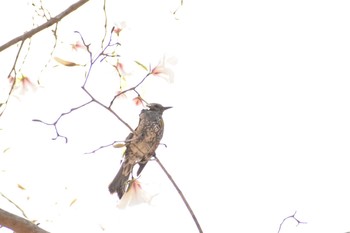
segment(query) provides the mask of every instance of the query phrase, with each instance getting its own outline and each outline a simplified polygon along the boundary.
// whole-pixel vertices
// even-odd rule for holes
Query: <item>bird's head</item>
[[[147,104],[147,108],[148,107],[150,111],[155,111],[163,113],[166,110],[170,108],[173,108],[171,107],[165,107],[160,104],[156,103],[149,103],[151,104]]]

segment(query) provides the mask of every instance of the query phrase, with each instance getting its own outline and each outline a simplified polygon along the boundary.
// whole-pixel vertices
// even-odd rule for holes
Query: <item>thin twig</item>
[[[68,138],[65,136],[59,134],[57,127],[57,122],[52,123],[48,123],[38,119],[34,119],[31,121],[38,122],[43,123],[43,124],[51,126],[55,126],[54,127],[56,133],[56,137],[51,139],[54,140],[55,140],[59,138],[60,137],[62,137],[65,141],[66,144],[68,142]]]
[[[72,112],[81,108],[95,101],[93,100],[91,100],[83,104],[76,107],[70,109],[69,111],[62,113],[61,114],[53,123],[48,123],[38,119],[34,119],[31,121],[38,122],[48,125],[54,126],[56,134],[56,137],[52,139],[55,140],[60,137],[64,138],[66,143],[68,142],[68,138],[59,134],[57,127],[57,124],[60,119],[64,116],[71,113]]]
[[[107,44],[95,57],[90,49],[90,44],[87,43],[82,35],[79,31],[75,31],[80,37],[83,44],[86,48],[89,55],[90,64],[88,70],[86,71],[84,83],[81,87],[83,90],[91,99],[88,103],[82,105],[71,109],[69,112],[63,113],[57,118],[55,122],[51,123],[46,123],[41,120],[35,119],[32,121],[40,122],[45,124],[54,126],[56,132],[56,136],[54,140],[60,137],[64,138],[66,142],[68,141],[67,137],[60,135],[57,128],[57,123],[63,116],[68,114],[73,111],[78,109],[92,102],[96,103],[110,112],[132,132],[134,133],[134,129],[116,113],[116,112],[112,110],[112,106],[116,98],[121,95],[129,91],[133,91],[140,96],[136,89],[138,87],[146,80],[146,78],[152,74],[151,72],[148,72],[139,83],[138,82],[135,86],[121,92],[114,96],[112,100],[108,106],[104,105],[103,103],[99,101],[87,90],[86,85],[93,67],[96,62],[102,57],[108,56],[106,50],[110,47],[115,46],[119,46],[119,43],[112,43],[113,30],[112,30]]]
[[[0,108],[3,105],[5,105],[4,108],[0,114],[1,117],[6,108],[12,92],[14,89],[16,82],[16,75],[17,77],[16,68],[17,62],[25,41],[22,41],[19,48],[15,58],[15,60],[11,69],[8,75],[8,78],[10,78],[13,71],[14,73],[14,79],[9,92],[6,101],[4,103],[0,103]]]
[[[58,28],[58,22],[57,24],[56,22],[55,27],[52,31],[53,34],[55,39],[54,44],[51,51],[49,58],[44,66],[41,70],[39,76],[41,75],[48,66],[52,59],[53,55],[53,53],[54,53],[57,46],[58,38],[57,32]],[[37,82],[40,84],[40,81]]]
[[[295,216],[297,212],[296,210],[294,214],[283,219],[283,220],[280,224],[279,229],[277,233],[280,233],[282,227],[285,221],[290,218],[294,219],[297,223],[297,227],[299,224],[306,224],[306,222],[299,221]]]
[[[115,112],[110,108],[94,98],[87,89],[83,86],[82,88],[92,99],[92,101],[98,104],[102,107],[109,111],[111,113],[116,117],[117,117],[119,121],[123,123],[131,132],[135,132],[134,131],[130,125],[125,121]]]
[[[171,176],[160,161],[156,156],[155,154],[154,157],[156,161],[162,169],[175,188],[179,194],[181,198],[186,206],[192,217],[200,233],[204,233],[203,232],[199,223],[194,213],[186,199],[182,192],[175,182]]]
[[[118,142],[125,142],[123,141],[115,141],[111,143],[106,145],[100,146],[99,148],[95,149],[94,150],[90,152],[86,152],[85,154],[92,154],[100,150],[101,149],[111,146]]]
[[[88,52],[90,56],[90,65],[88,70],[85,76],[85,80],[81,88],[86,92],[86,94],[90,96],[90,97],[93,101],[109,111],[110,112],[132,132],[134,132],[130,125],[125,122],[118,114],[111,109],[111,105],[107,106],[102,103],[93,97],[91,93],[85,87],[91,71],[93,66],[98,59],[102,56],[105,56],[105,51],[110,47],[115,45],[119,45],[121,44],[117,43],[112,44],[112,37],[113,33],[111,32],[108,43],[102,50],[94,59],[91,50],[90,52],[89,44],[86,43],[83,37],[80,32],[76,31],[80,36],[82,41]],[[141,84],[144,81],[142,80],[137,86]]]
[[[151,75],[151,73],[147,73],[145,77],[135,86],[120,92],[116,95],[115,95],[110,103],[108,108],[111,108],[114,102],[118,96],[120,96],[125,93],[131,91],[135,91],[138,95],[139,96],[140,96],[138,92],[137,93],[136,88],[142,84],[146,79],[147,77]]]
[[[85,80],[82,86],[81,87],[83,90],[91,99],[90,101],[84,104],[77,107],[73,108],[69,111],[65,113],[63,113],[57,118],[55,122],[51,123],[47,123],[41,120],[35,119],[32,121],[40,122],[45,124],[54,126],[56,132],[56,136],[54,140],[60,137],[63,137],[67,143],[68,140],[67,137],[60,135],[57,128],[57,124],[58,122],[63,116],[68,114],[73,111],[81,108],[90,103],[94,102],[96,103],[110,112],[132,132],[134,132],[133,128],[125,121],[114,111],[112,110],[111,105],[107,106],[102,103],[95,98],[85,87],[89,78],[92,69],[94,65],[98,60],[101,57],[106,55],[105,52],[108,48],[112,46],[117,46],[121,44],[117,43],[112,43],[112,31],[109,39],[108,44],[94,57],[92,52],[90,49],[90,44],[87,44],[80,32],[76,31],[75,33],[78,33],[85,47],[86,47],[89,54],[90,60],[90,64],[88,69],[86,72],[85,76]],[[124,91],[124,93],[128,91],[133,90],[141,84],[149,74],[140,81],[137,85],[129,90]]]
[[[26,218],[28,218],[23,209],[21,208],[14,202],[5,195],[4,194],[0,192],[0,195],[3,197],[12,204],[19,210],[21,211],[22,215]]]
[[[90,65],[85,75],[85,80],[82,86],[83,87],[85,87],[86,84],[89,77],[90,77],[90,73],[94,64],[101,56],[105,56],[105,52],[107,49],[108,48],[116,45],[117,46],[121,44],[117,43],[113,43],[112,45],[112,38],[113,34],[111,32],[108,43],[104,48],[102,48],[101,52],[98,53],[95,58],[93,58],[93,54],[91,50],[90,49],[90,44],[87,44],[79,31],[75,31],[75,33],[78,33],[81,39],[89,54],[90,60]]]
[[[106,7],[106,0],[104,0],[103,3],[104,20],[104,34],[101,44],[101,48],[103,49],[104,42],[106,38],[107,34],[107,25],[108,21]]]

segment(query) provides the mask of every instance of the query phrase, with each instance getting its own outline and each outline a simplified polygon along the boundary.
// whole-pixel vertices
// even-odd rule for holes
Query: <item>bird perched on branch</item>
[[[129,134],[125,142],[126,149],[124,153],[124,160],[116,176],[109,186],[109,190],[111,194],[116,192],[121,199],[128,187],[129,176],[132,175],[133,168],[135,164],[139,164],[139,168],[136,175],[138,176],[141,172],[150,158],[155,155],[155,152],[163,136],[164,128],[164,123],[162,117],[163,112],[172,107],[164,107],[160,104],[156,103],[147,104],[148,109],[143,109],[139,116],[139,123],[134,132]]]

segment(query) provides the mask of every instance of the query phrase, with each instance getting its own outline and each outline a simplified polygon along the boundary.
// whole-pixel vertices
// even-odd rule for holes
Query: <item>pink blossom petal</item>
[[[128,182],[130,182],[127,192],[123,195],[123,196],[118,205],[118,208],[124,209],[128,206],[132,206],[144,203],[148,203],[149,204],[152,199],[152,196],[142,189],[141,185],[139,181],[135,179],[132,180]]]

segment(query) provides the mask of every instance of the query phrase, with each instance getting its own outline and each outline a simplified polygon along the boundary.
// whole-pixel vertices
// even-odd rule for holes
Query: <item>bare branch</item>
[[[54,123],[48,123],[38,119],[34,119],[31,121],[38,122],[42,123],[46,125],[54,126],[56,134],[56,137],[51,139],[54,140],[55,140],[59,138],[60,137],[64,138],[65,139],[65,143],[69,142],[68,141],[68,138],[64,136],[59,134],[57,127],[57,125],[56,125],[58,121],[57,119]],[[60,118],[62,115],[59,117]]]
[[[54,126],[56,134],[56,137],[52,139],[55,140],[60,137],[64,138],[66,143],[68,142],[68,138],[59,134],[57,127],[57,124],[60,119],[64,116],[68,114],[85,106],[93,102],[95,100],[91,100],[81,105],[70,109],[69,111],[62,113],[61,114],[53,123],[48,123],[38,119],[34,119],[31,121],[37,122],[44,123],[42,124]]]
[[[17,233],[48,233],[48,231],[46,231],[39,227],[35,224],[30,221],[1,209],[0,210],[0,225],[5,226],[5,227],[10,229]]]
[[[0,103],[0,108],[3,105],[5,105],[4,108],[0,114],[1,117],[7,106],[7,104],[10,98],[11,94],[14,89],[16,82],[16,67],[19,56],[23,47],[24,42],[23,40],[19,48],[13,65],[8,75],[8,78],[10,78],[13,71],[14,75],[14,79],[9,92],[6,101],[4,103]]]
[[[140,95],[136,90],[136,88],[142,84],[145,80],[147,77],[151,75],[151,73],[147,73],[145,77],[135,86],[120,92],[116,95],[113,98],[108,107],[109,108],[111,108],[113,104],[117,97],[121,95],[127,93],[125,92],[134,91],[138,94],[139,97]]]
[[[19,36],[0,46],[0,52],[17,43],[21,41],[24,41],[39,32],[57,23],[61,20],[66,16],[74,11],[89,1],[90,0],[81,0],[73,4],[65,10],[56,16],[52,18],[43,24],[35,28],[30,31],[23,34],[24,35]]]
[[[57,129],[57,124],[58,122],[63,116],[68,114],[75,110],[79,109],[90,103],[94,102],[96,103],[110,112],[132,132],[134,132],[133,128],[126,122],[115,112],[111,109],[111,105],[107,106],[102,103],[95,98],[85,87],[88,79],[90,75],[92,69],[97,60],[101,57],[102,57],[106,56],[105,52],[107,48],[111,47],[112,46],[117,46],[120,44],[118,43],[112,43],[112,31],[108,42],[108,43],[102,50],[102,51],[97,54],[96,57],[93,57],[93,54],[89,47],[90,47],[90,44],[87,44],[80,32],[76,31],[80,36],[82,41],[82,42],[87,49],[90,59],[90,64],[88,69],[85,75],[85,80],[81,88],[83,89],[83,90],[91,99],[90,101],[84,104],[77,107],[73,108],[69,111],[65,113],[63,113],[57,118],[55,122],[51,123],[47,123],[41,120],[35,119],[33,119],[33,121],[40,122],[45,124],[54,126],[56,133],[56,137],[52,139],[56,140],[59,137],[63,137],[67,143],[68,140],[67,137],[60,135]],[[133,89],[133,90],[141,84],[149,74],[147,76],[142,79],[140,83],[138,83],[135,87],[130,89],[129,91]],[[125,91],[124,92],[124,93],[128,91],[129,90]]]
[[[78,33],[81,39],[89,54],[90,60],[90,65],[85,75],[85,80],[83,85],[82,86],[83,90],[85,86],[89,77],[93,66],[100,57],[104,57],[109,55],[105,53],[105,52],[109,47],[121,45],[117,42],[118,43],[112,43],[112,36],[113,36],[112,32],[111,32],[108,43],[105,47],[102,48],[101,52],[98,53],[94,59],[93,54],[91,50],[90,49],[90,44],[87,44],[84,39],[80,32],[76,31],[74,32],[77,33]]]
[[[110,102],[108,106],[104,104],[95,98],[85,87],[90,76],[91,71],[94,65],[100,58],[104,59],[110,55],[106,52],[108,48],[121,45],[117,42],[112,44],[113,28],[110,33],[109,41],[106,46],[104,46],[98,54],[94,56],[92,51],[90,49],[90,44],[87,43],[82,35],[79,31],[75,31],[75,33],[78,33],[84,46],[85,46],[89,55],[89,59],[90,63],[85,75],[85,79],[83,84],[81,87],[83,90],[92,100],[87,103],[72,109],[69,112],[63,113],[59,116],[55,122],[51,123],[46,123],[41,120],[35,119],[33,121],[39,122],[43,123],[47,125],[51,125],[55,127],[56,135],[55,139],[59,137],[63,137],[67,143],[67,137],[60,135],[57,129],[57,124],[61,117],[67,114],[84,106],[89,103],[94,102],[96,103],[110,112],[132,132],[134,132],[133,128],[125,121],[114,111],[112,110],[112,106],[117,97],[125,93],[130,91],[134,91],[143,102],[148,103],[143,99],[142,99],[140,95],[136,89],[152,74],[152,71],[148,72],[141,80],[141,81],[134,86],[115,95]]]
[[[171,176],[160,161],[156,156],[155,154],[154,157],[156,161],[164,172],[175,188],[179,194],[182,200],[186,206],[192,217],[200,233],[204,233],[203,232],[199,223],[194,213],[186,199],[182,192],[175,182]]]
[[[98,148],[90,152],[86,152],[85,154],[92,154],[100,150],[101,149],[111,146],[113,146],[115,143],[120,142],[125,142],[123,141],[115,141],[111,143],[106,145],[101,146]]]
[[[102,50],[94,59],[91,50],[90,52],[89,44],[86,43],[83,37],[80,33],[76,31],[80,36],[82,41],[88,52],[90,56],[90,65],[88,70],[85,76],[85,80],[83,86],[82,84],[82,89],[89,95],[92,100],[93,101],[109,111],[110,112],[115,116],[132,132],[134,132],[134,131],[130,126],[130,125],[125,122],[118,114],[111,109],[111,103],[108,107],[93,97],[90,93],[85,87],[91,71],[93,66],[98,59],[103,56],[103,57],[106,56],[105,52],[108,48],[112,46],[117,46],[121,44],[117,43],[112,43],[112,31],[108,42],[108,43]],[[145,78],[134,88],[134,89],[142,83]]]
[[[130,125],[125,121],[115,112],[109,107],[105,105],[99,101],[94,98],[84,86],[82,88],[92,99],[92,101],[98,104],[107,110],[111,113],[116,117],[117,117],[119,121],[123,123],[131,132],[135,132],[134,131]]]
[[[297,212],[295,211],[296,212],[292,215],[285,218],[284,218],[279,227],[278,233],[280,233],[282,227],[285,221],[290,218],[294,219],[297,223],[296,227],[297,226],[300,224],[306,224],[306,222],[299,221],[295,216]]]

